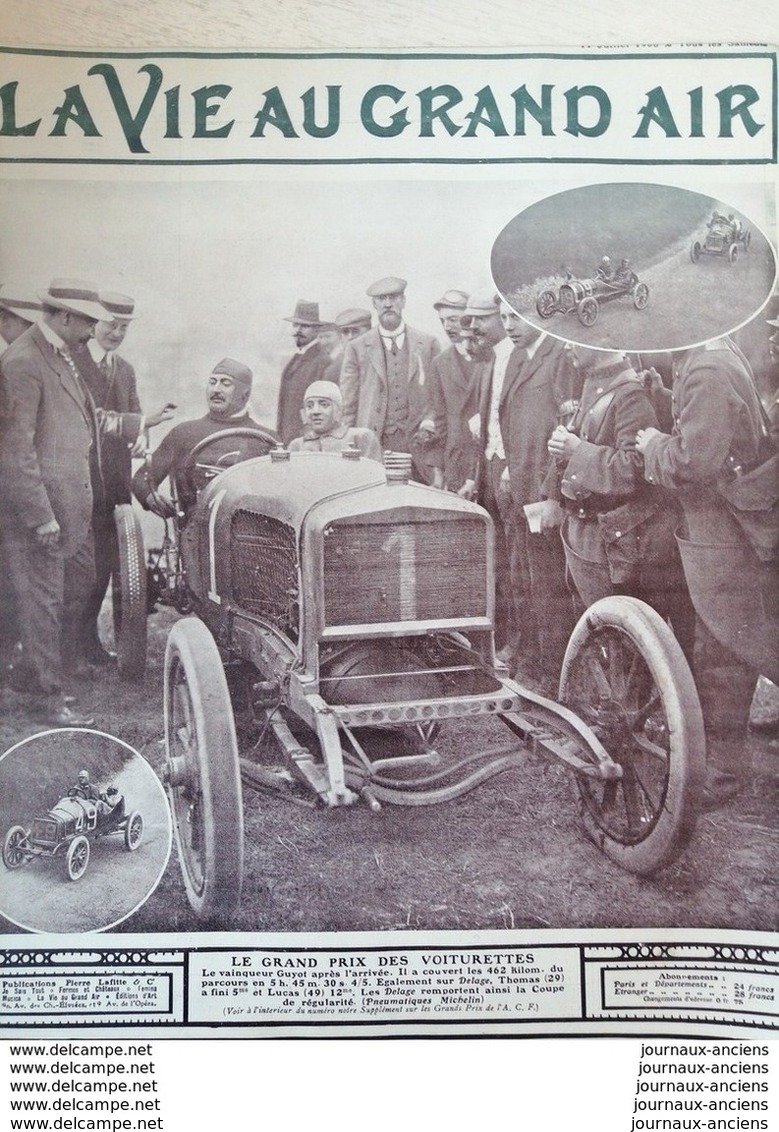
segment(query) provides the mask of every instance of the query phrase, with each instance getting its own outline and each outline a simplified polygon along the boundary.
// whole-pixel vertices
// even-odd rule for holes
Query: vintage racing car
[[[640,310],[647,306],[649,298],[649,289],[646,283],[640,282],[637,275],[631,271],[610,280],[600,277],[585,279],[570,279],[561,285],[556,293],[553,289],[541,290],[536,301],[537,314],[543,319],[548,319],[558,312],[566,314],[575,312],[582,325],[589,327],[596,322],[602,303],[629,296],[635,308]]]
[[[584,830],[606,855],[628,870],[649,874],[672,859],[692,832],[705,755],[702,716],[690,671],[671,631],[652,609],[631,597],[607,597],[582,616],[569,641],[556,703],[516,684],[496,662],[494,647],[494,532],[489,514],[474,503],[409,480],[410,458],[389,453],[383,466],[354,452],[292,453],[279,449],[223,470],[208,461],[208,438],[193,450],[190,466],[206,475],[194,502],[178,519],[175,546],[164,559],[152,551],[152,574],[173,571],[161,588],[191,614],[175,623],[168,637],[164,678],[166,777],[183,880],[191,906],[204,920],[225,923],[241,901],[243,842],[242,785],[262,789],[284,778],[331,808],[363,802],[376,811],[385,803],[424,805],[453,799],[488,779],[542,755],[563,761],[574,774]],[[235,719],[249,715],[254,729],[240,750]],[[129,551],[138,558],[137,527]],[[121,625],[136,613],[122,610]]]
[[[90,858],[90,843],[99,838],[117,833],[123,834],[125,848],[132,853],[141,844],[144,828],[143,817],[139,811],[127,812],[124,797],[115,786],[110,786],[99,799],[84,797],[75,789],[64,797],[44,816],[36,817],[28,825],[15,825],[9,829],[4,840],[2,852],[3,862],[8,869],[16,869],[39,857],[56,858],[64,861],[68,879],[75,881],[85,874]]]
[[[690,246],[690,259],[696,264],[702,255],[726,257],[731,265],[736,263],[741,250],[748,251],[751,243],[751,231],[744,228],[739,220],[715,214],[707,226],[707,231],[702,240],[696,238]]]

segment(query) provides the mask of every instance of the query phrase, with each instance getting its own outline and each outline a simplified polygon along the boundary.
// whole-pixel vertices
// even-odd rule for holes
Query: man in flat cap
[[[24,691],[34,696],[33,708],[41,722],[54,726],[88,725],[92,720],[71,710],[63,695],[63,671],[77,673],[80,661],[78,639],[83,604],[94,582],[93,503],[93,468],[99,469],[100,437],[114,433],[130,444],[136,442],[141,426],[140,414],[118,414],[96,409],[73,358],[73,351],[92,337],[96,323],[108,316],[93,285],[70,279],[55,279],[40,297],[43,312],[40,321],[22,333],[0,358],[3,421],[0,448],[0,474],[3,484],[3,535],[11,579],[19,604],[25,671]]]
[[[179,506],[185,510],[193,501],[191,485],[183,482],[179,474],[187,457],[195,445],[210,436],[228,429],[243,428],[256,431],[264,438],[269,432],[251,417],[247,408],[252,389],[253,375],[249,367],[231,358],[224,358],[214,366],[206,385],[207,414],[200,418],[182,422],[169,431],[155,452],[133,478],[131,490],[144,508],[166,519],[176,514],[177,508],[173,501],[158,490],[161,483],[169,477],[176,490]],[[224,452],[215,455],[229,455],[232,463],[260,452],[254,451],[252,438],[231,437],[224,440]]]
[[[345,425],[371,428],[379,438],[383,451],[411,452],[416,478],[431,483],[434,475],[431,453],[419,431],[421,422],[427,415],[427,381],[433,359],[441,350],[435,337],[406,325],[402,314],[405,304],[406,279],[388,277],[376,281],[366,290],[378,315],[378,326],[350,342],[345,351],[340,382],[343,398]]]
[[[90,663],[100,665],[110,662],[114,657],[101,643],[98,630],[98,618],[111,576],[118,568],[118,550],[114,516],[114,507],[131,501],[131,458],[145,452],[145,432],[158,424],[172,418],[173,408],[167,404],[155,413],[144,415],[141,434],[132,449],[119,435],[104,438],[101,450],[102,491],[95,490],[93,525],[95,536],[95,585],[85,605],[81,639],[84,656]],[[120,293],[100,292],[100,300],[108,315],[96,324],[94,337],[74,351],[74,359],[97,407],[121,413],[141,414],[134,367],[116,352],[122,344],[135,314],[135,299]]]
[[[296,352],[286,364],[282,372],[278,399],[277,422],[276,430],[284,446],[300,434],[300,409],[306,389],[315,380],[323,379],[331,359],[327,347],[318,337],[323,324],[319,314],[319,303],[299,300],[292,315],[284,319],[291,324],[292,334],[296,347]]]
[[[293,440],[288,447],[290,451],[316,452],[338,452],[353,448],[359,450],[363,456],[381,462],[382,456],[380,445],[374,432],[367,428],[349,427],[342,423],[342,397],[339,385],[328,381],[318,381],[311,384],[305,393],[301,416],[304,426],[303,435]]]
[[[337,314],[332,325],[333,330],[337,337],[337,341],[330,344],[329,351],[330,360],[324,375],[324,379],[339,384],[343,358],[347,344],[352,340],[371,329],[371,311],[359,308],[350,308]]]
[[[38,319],[42,306],[37,294],[28,291],[12,284],[0,285],[0,336],[9,346]]]
[[[468,342],[463,335],[463,320],[468,301],[468,293],[451,288],[433,305],[451,345],[432,360],[429,374],[427,398],[429,417],[421,423],[421,429],[429,431],[437,443],[437,453],[440,459],[436,481],[446,489],[470,498],[474,493],[479,452],[478,443],[467,424],[478,408],[478,392],[487,362],[475,360],[468,351]]]

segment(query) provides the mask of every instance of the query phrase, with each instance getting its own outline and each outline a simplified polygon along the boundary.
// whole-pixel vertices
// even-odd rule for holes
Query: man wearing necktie
[[[131,447],[121,435],[109,435],[102,438],[100,454],[101,481],[93,460],[93,487],[94,503],[93,526],[95,542],[95,584],[85,604],[81,632],[81,648],[85,659],[92,664],[103,665],[115,658],[103,645],[98,633],[98,619],[111,577],[118,567],[118,550],[114,514],[114,507],[131,501],[131,457],[144,455],[146,431],[173,416],[172,406],[166,405],[156,413],[144,416],[137,442]],[[108,315],[96,323],[94,336],[74,351],[74,359],[97,408],[121,414],[141,414],[134,368],[117,351],[124,341],[131,322],[136,317],[134,299],[127,295],[101,291],[99,298]]]
[[[78,669],[78,631],[83,603],[94,580],[92,465],[99,467],[99,432],[120,432],[130,444],[137,440],[141,417],[98,412],[73,359],[73,351],[91,339],[96,322],[108,316],[92,284],[57,278],[40,298],[43,308],[42,319],[17,338],[0,359],[0,391],[3,415],[0,443],[0,473],[4,485],[2,527],[11,578],[19,606],[25,673],[23,691],[31,696],[34,718],[51,726],[90,726],[92,719],[71,709],[63,693],[63,671],[71,674]]]
[[[431,483],[435,464],[440,463],[440,455],[426,446],[426,437],[420,435],[420,425],[428,415],[427,379],[433,358],[440,352],[440,345],[434,337],[407,325],[402,314],[405,304],[406,280],[396,277],[386,277],[372,284],[367,291],[378,316],[378,326],[350,342],[346,347],[340,378],[343,401],[343,422],[346,426],[370,428],[375,432],[384,451],[412,453],[415,478]]]

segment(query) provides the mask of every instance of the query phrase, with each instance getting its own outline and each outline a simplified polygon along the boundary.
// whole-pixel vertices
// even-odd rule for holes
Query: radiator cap
[[[271,462],[282,462],[290,460],[290,452],[281,445],[279,445],[270,451]]]
[[[396,483],[400,482],[407,483],[411,479],[412,463],[412,457],[410,453],[385,451],[384,456],[384,464],[386,475],[387,483],[393,482]]]

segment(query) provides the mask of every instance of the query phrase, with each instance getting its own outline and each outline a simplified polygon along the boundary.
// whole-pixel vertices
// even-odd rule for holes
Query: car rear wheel
[[[114,627],[118,669],[121,677],[126,680],[140,680],[145,672],[147,645],[147,576],[143,538],[139,522],[131,504],[122,504],[115,507],[114,516],[118,545],[119,568],[113,575],[112,591]]]
[[[745,251],[748,251],[751,243],[751,231],[748,230],[743,233],[743,246]]]
[[[644,283],[637,283],[634,288],[632,296],[634,307],[639,310],[644,309],[648,303],[649,293],[649,287]]]
[[[167,759],[167,785],[172,809],[175,838],[187,897],[194,911],[202,919],[227,924],[240,904],[243,868],[243,823],[239,755],[231,702],[219,650],[205,623],[195,618],[186,618],[173,626],[166,649],[164,706]]]
[[[577,309],[577,315],[581,324],[588,327],[593,325],[598,317],[599,309],[599,305],[597,301],[594,297],[586,297],[579,302]]]
[[[66,857],[66,866],[68,878],[72,881],[77,881],[86,871],[90,855],[90,845],[88,839],[83,835],[75,838],[69,845]]]
[[[125,848],[130,852],[136,851],[142,840],[144,829],[144,822],[141,812],[134,811],[128,816],[124,832],[124,840]]]
[[[728,249],[728,260],[731,265],[735,264],[738,258],[739,254],[739,248],[737,244],[733,242]]]
[[[547,319],[553,316],[557,309],[557,297],[554,291],[550,290],[544,290],[537,296],[536,305],[537,312],[541,318]]]
[[[578,621],[567,647],[560,682],[560,700],[589,724],[621,771],[621,778],[606,780],[578,773],[576,783],[581,816],[587,835],[611,859],[629,871],[648,875],[673,859],[692,833],[705,765],[705,743],[701,710],[692,676],[679,644],[670,629],[652,608],[634,598],[613,595],[594,603]]]
[[[3,862],[7,868],[11,870],[21,867],[30,859],[30,854],[24,850],[24,846],[27,840],[27,832],[22,826],[13,826],[8,832],[4,840],[2,852]]]
[[[701,245],[699,241],[694,241],[690,248],[690,258],[693,263],[697,263],[699,261],[701,253]]]

